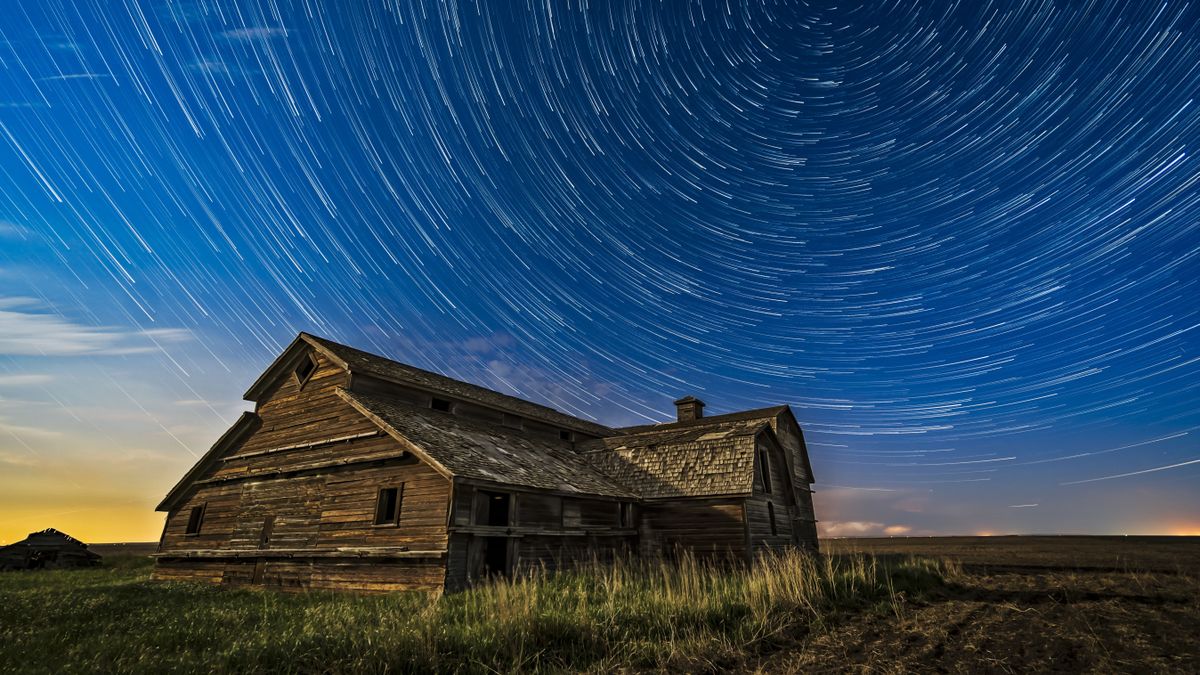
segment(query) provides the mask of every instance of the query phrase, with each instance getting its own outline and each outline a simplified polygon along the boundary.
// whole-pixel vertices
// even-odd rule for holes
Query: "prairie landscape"
[[[632,563],[494,584],[439,598],[415,594],[288,593],[149,581],[147,546],[94,546],[107,560],[97,569],[7,573],[0,576],[0,672],[455,672],[580,671],[798,672],[1011,671],[1195,672],[1200,665],[1200,537],[965,537],[961,538],[826,540],[821,560],[790,553],[773,557],[752,570],[711,569],[687,560],[678,566]]]

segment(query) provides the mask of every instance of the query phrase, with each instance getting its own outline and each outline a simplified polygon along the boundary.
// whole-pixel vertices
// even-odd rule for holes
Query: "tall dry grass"
[[[141,671],[421,672],[440,671],[491,672],[639,669],[715,671],[732,667],[759,653],[797,640],[815,625],[846,611],[900,611],[905,598],[936,586],[956,570],[941,561],[860,556],[816,558],[796,551],[767,555],[751,568],[707,565],[687,555],[673,563],[632,560],[499,581],[438,599],[412,593],[377,596],[330,593],[289,594],[188,584],[150,584],[147,566],[0,576],[0,669],[26,672]]]

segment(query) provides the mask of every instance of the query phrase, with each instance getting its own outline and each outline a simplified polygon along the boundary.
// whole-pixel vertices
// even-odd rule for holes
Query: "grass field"
[[[631,564],[490,586],[434,600],[420,595],[295,594],[147,581],[151,563],[135,548],[106,549],[106,567],[92,570],[0,573],[0,672],[375,672],[646,671],[887,672],[891,671],[1008,672],[1017,671],[1200,672],[1200,538],[1003,538],[827,540],[822,562],[795,555],[782,556],[750,571]]]
[[[681,671],[715,671],[741,667],[745,660],[791,644],[838,612],[891,614],[901,600],[941,586],[953,569],[933,560],[852,556],[817,560],[799,553],[772,558],[752,570],[712,569],[686,560],[678,566],[632,563],[502,583],[436,599],[417,594],[366,595],[326,593],[288,594],[271,591],[149,582],[150,560],[140,556],[108,556],[106,567],[86,570],[22,572],[0,575],[0,672],[209,672],[213,671],[380,672],[578,670],[655,669]]]

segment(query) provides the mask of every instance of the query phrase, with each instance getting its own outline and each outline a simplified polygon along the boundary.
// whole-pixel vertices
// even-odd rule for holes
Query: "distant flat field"
[[[158,542],[125,542],[123,543],[97,543],[89,544],[88,549],[102,556],[123,555],[149,555],[153,553],[157,550]]]
[[[822,540],[822,551],[827,554],[909,555],[957,560],[964,571],[941,589],[910,600],[891,616],[863,613],[832,622],[827,630],[813,632],[794,648],[782,651],[757,664],[765,672],[849,671],[854,672],[1200,672],[1200,537],[1005,536]]]
[[[1200,537],[1140,536],[1065,536],[936,537],[846,538],[821,540],[821,548],[824,553],[842,553],[899,554],[953,558],[967,566],[1042,568],[1088,570],[1120,570],[1200,573]]]

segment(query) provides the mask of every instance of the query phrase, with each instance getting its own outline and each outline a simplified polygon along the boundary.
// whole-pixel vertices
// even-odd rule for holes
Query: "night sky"
[[[240,395],[300,329],[618,426],[670,419],[677,396],[701,396],[711,414],[790,402],[806,432],[817,480],[817,516],[826,535],[1070,532],[1200,534],[1200,7],[1176,2],[621,3],[185,2],[4,2],[0,32],[0,543],[52,525],[89,541],[157,539],[162,520],[152,507],[246,406]]]

